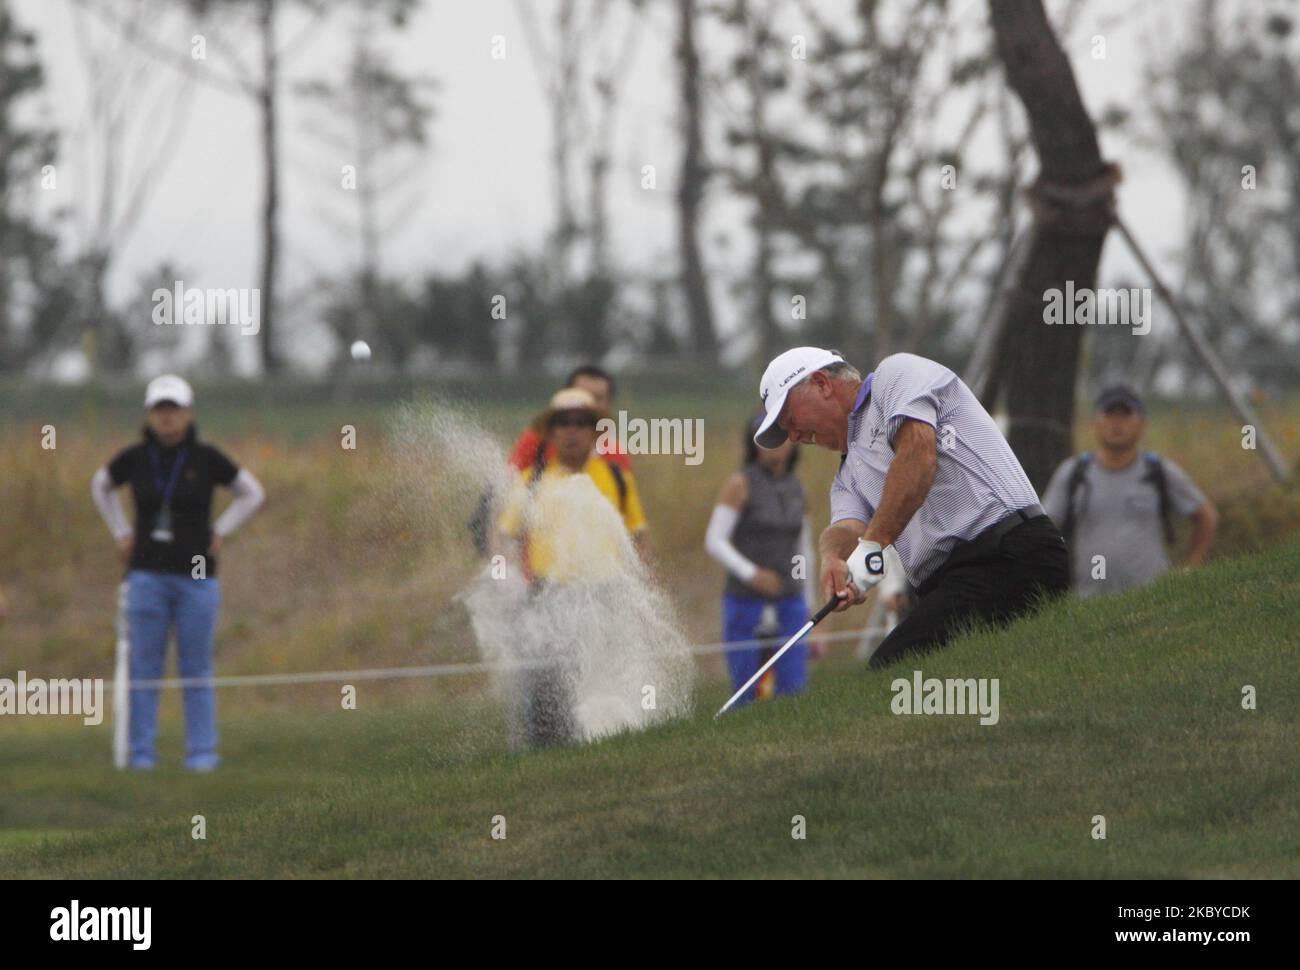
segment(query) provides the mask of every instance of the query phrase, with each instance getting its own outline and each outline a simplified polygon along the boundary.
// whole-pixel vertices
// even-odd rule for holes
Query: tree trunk
[[[86,355],[90,379],[102,377],[105,371],[108,337],[108,312],[106,282],[110,258],[109,252],[105,249],[97,249],[85,260],[86,278],[86,298],[85,315],[87,322],[86,330],[94,335],[88,345],[92,350]]]
[[[263,369],[268,375],[280,372],[282,365],[275,344],[274,334],[275,288],[279,245],[278,232],[278,154],[276,145],[278,64],[274,32],[275,0],[260,0],[259,23],[262,38],[263,76],[258,98],[262,119],[262,142],[264,169],[264,194],[262,220],[261,322],[259,336]]]
[[[574,34],[575,9],[572,0],[563,0],[557,12],[556,79],[552,100],[552,160],[556,206],[556,221],[553,258],[553,293],[564,294],[570,285],[573,271],[573,248],[577,233],[577,219],[574,209],[570,144],[573,139],[574,118],[579,109],[577,44]]]
[[[1045,294],[1072,281],[1075,291],[1094,287],[1103,243],[1110,223],[1113,183],[1117,175],[1102,159],[1094,126],[1083,104],[1069,61],[1055,38],[1040,0],[989,0],[997,53],[1005,68],[1008,83],[1024,105],[1041,170],[1032,192],[1036,233],[1018,277],[1011,285],[996,368],[1010,418],[1009,442],[1035,487],[1042,489],[1057,465],[1071,453],[1074,395],[1084,327],[1046,325],[1043,319]]]
[[[377,132],[379,106],[369,102],[368,92],[364,88],[360,96],[367,99],[362,115],[356,119],[357,173],[356,194],[360,249],[359,310],[351,339],[365,339],[375,351],[382,354],[392,350],[390,341],[381,339],[379,331],[379,285],[381,258],[381,241],[379,227],[379,136]],[[370,16],[367,16],[363,29],[359,34],[353,62],[370,70],[373,56]],[[349,351],[340,347],[340,358]],[[400,366],[403,362],[396,358],[393,363]]]
[[[759,369],[783,350],[777,321],[773,314],[773,301],[776,285],[773,268],[776,229],[781,201],[777,176],[774,139],[766,124],[767,91],[762,72],[760,53],[771,39],[766,22],[754,23],[751,39],[752,50],[756,53],[750,58],[747,82],[750,99],[750,124],[757,158],[755,175],[757,208],[755,216],[756,246],[752,271],[755,303],[753,324],[758,333],[757,352]],[[749,23],[748,8],[742,8],[742,17]]]
[[[701,203],[707,178],[703,156],[702,116],[700,93],[700,67],[695,35],[697,12],[694,0],[678,0],[680,87],[684,120],[684,146],[677,197],[678,207],[682,284],[694,351],[705,361],[717,360],[718,347],[708,286],[698,239]]]
[[[7,198],[4,184],[5,180],[4,165],[0,163],[0,372],[4,372],[17,365],[16,342],[11,334],[10,312],[12,263],[11,258],[11,247],[16,247],[16,242],[9,239],[8,230],[9,220],[5,205]]]

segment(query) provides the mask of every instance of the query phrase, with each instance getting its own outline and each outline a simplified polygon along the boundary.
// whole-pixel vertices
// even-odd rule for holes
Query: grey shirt
[[[896,354],[882,360],[875,371],[869,398],[849,419],[849,445],[831,489],[831,522],[851,519],[868,523],[880,502],[887,473],[894,457],[893,440],[902,423],[910,418],[932,425],[936,431],[937,468],[931,489],[894,544],[912,585],[918,586],[937,569],[959,542],[969,540],[1017,509],[1038,504],[1039,498],[1001,432],[980,402],[955,373],[935,361],[910,354]]]
[[[1150,582],[1168,570],[1170,563],[1165,547],[1157,490],[1150,478],[1146,460],[1140,456],[1126,468],[1111,471],[1101,466],[1095,458],[1090,462],[1074,498],[1075,518],[1072,537],[1066,537],[1070,549],[1073,590],[1083,598],[1122,591]],[[1188,517],[1205,503],[1205,497],[1181,468],[1168,459],[1161,458],[1165,476],[1170,514]],[[1058,525],[1065,525],[1069,482],[1077,458],[1070,458],[1057,469],[1045,493],[1042,505]],[[1104,578],[1099,578],[1104,562]]]

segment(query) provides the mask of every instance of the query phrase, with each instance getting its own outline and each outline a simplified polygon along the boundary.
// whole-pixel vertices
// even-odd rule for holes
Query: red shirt
[[[533,428],[529,427],[524,430],[516,442],[510,457],[510,464],[521,471],[532,466],[536,458],[538,448],[541,443],[541,438]],[[620,444],[616,442],[614,452],[599,455],[603,460],[617,465],[625,471],[631,471],[630,460]],[[555,452],[553,445],[548,445],[545,458],[548,462],[554,458]]]

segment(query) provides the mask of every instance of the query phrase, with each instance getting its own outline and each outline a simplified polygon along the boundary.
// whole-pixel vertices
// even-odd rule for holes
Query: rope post
[[[127,615],[128,585],[124,580],[118,589],[118,608],[116,620],[116,635],[115,665],[112,696],[113,700],[112,722],[113,735],[113,766],[119,770],[127,768],[129,740],[129,663],[130,647]]]

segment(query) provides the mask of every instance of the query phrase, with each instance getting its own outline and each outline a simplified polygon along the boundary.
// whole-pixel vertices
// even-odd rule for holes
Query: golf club
[[[733,706],[740,697],[755,683],[761,678],[763,674],[779,660],[781,656],[798,642],[818,623],[833,610],[839,601],[839,597],[836,593],[805,624],[778,649],[740,689],[735,692],[732,696],[715,715],[715,719],[719,717]]]

